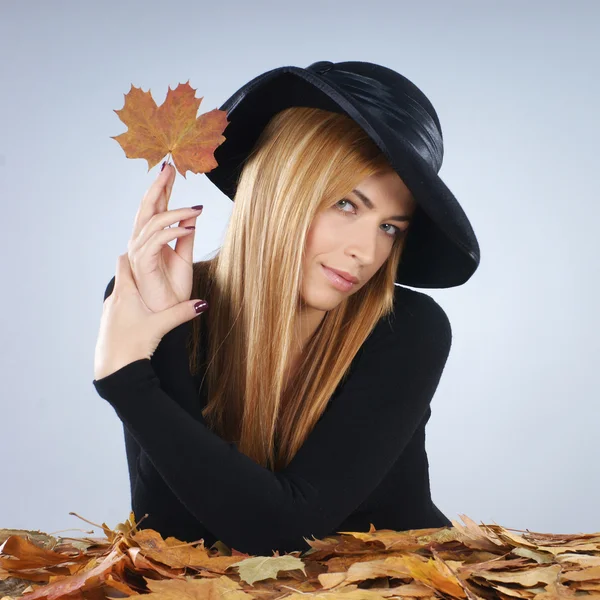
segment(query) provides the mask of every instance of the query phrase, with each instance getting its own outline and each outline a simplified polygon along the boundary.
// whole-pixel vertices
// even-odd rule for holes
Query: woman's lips
[[[324,268],[323,269],[325,275],[333,286],[337,289],[345,292],[351,290],[355,284],[339,275],[324,265],[320,265]]]

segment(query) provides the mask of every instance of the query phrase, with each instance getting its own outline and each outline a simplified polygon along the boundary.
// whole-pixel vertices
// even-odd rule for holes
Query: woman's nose
[[[346,244],[346,251],[356,257],[361,261],[361,264],[368,265],[374,261],[377,253],[378,236],[379,232],[373,233],[369,227],[369,229],[362,227],[363,228],[358,228],[348,240]]]

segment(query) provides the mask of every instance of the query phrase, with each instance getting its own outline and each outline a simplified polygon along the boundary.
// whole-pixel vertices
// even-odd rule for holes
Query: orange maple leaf
[[[214,109],[197,117],[198,108],[203,98],[195,98],[195,89],[190,87],[189,80],[184,84],[180,83],[174,91],[169,86],[166,98],[162,105],[158,106],[152,97],[150,91],[146,92],[132,85],[130,90],[125,96],[124,108],[114,111],[128,127],[127,132],[111,137],[121,145],[127,158],[145,158],[148,163],[148,171],[162,160],[166,154],[170,153],[176,168],[185,178],[188,170],[196,174],[209,172],[218,165],[214,157],[214,150],[227,139],[221,134],[229,123],[226,111]]]

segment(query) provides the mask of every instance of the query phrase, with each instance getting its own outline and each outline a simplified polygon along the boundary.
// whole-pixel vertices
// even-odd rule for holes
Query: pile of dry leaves
[[[100,600],[143,595],[152,600],[179,600],[203,598],[235,600],[315,599],[374,600],[381,598],[507,599],[523,598],[541,600],[581,598],[600,600],[600,534],[557,535],[523,532],[519,535],[498,525],[479,525],[464,515],[460,515],[464,525],[452,520],[453,527],[404,531],[376,530],[372,525],[369,532],[342,532],[322,540],[307,540],[311,550],[279,556],[252,556],[232,550],[220,542],[207,549],[202,541],[185,543],[171,537],[164,540],[154,529],[140,529],[131,512],[129,519],[112,530],[102,523],[106,538],[57,538],[38,532],[0,529],[0,600],[19,598],[52,600],[59,598]]]

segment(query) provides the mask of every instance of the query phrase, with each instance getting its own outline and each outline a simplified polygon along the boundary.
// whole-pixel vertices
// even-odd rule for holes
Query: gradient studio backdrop
[[[599,112],[600,2],[370,1],[241,2],[155,1],[103,2],[0,0],[0,193],[3,228],[1,316],[2,322],[2,492],[0,496],[0,527],[56,531],[72,528],[93,529],[70,512],[112,527],[129,517],[129,489],[122,425],[113,409],[93,390],[93,361],[105,287],[114,273],[117,255],[125,252],[137,207],[161,167],[148,172],[145,159],[128,159],[113,137],[127,130],[113,110],[121,108],[132,83],[163,103],[168,88],[187,81],[203,97],[200,113],[216,108],[245,82],[264,71],[287,64],[305,67],[316,60],[380,62],[408,76],[429,96],[441,118],[446,152],[440,174],[465,208],[481,244],[483,262],[467,285],[447,290],[426,290],[448,313],[453,329],[453,347],[433,402],[427,437],[433,500],[451,520],[464,513],[475,520],[546,533],[599,532],[598,430],[600,425],[598,243],[600,208],[596,179],[600,130]],[[205,204],[195,235],[194,260],[206,258],[219,247],[233,204],[202,174],[176,178],[169,208]]]

